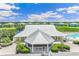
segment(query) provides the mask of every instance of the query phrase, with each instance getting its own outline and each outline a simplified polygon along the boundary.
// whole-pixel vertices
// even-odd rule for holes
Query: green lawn
[[[63,26],[56,26],[56,28],[58,31],[65,32],[79,32],[79,27],[75,27]]]
[[[0,30],[16,30],[16,28],[14,27],[9,27],[11,28],[2,27],[4,28],[0,28]]]

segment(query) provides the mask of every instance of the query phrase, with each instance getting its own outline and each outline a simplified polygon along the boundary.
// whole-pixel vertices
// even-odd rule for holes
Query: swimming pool
[[[77,33],[75,34],[69,34],[65,37],[77,38],[79,38],[79,34]]]

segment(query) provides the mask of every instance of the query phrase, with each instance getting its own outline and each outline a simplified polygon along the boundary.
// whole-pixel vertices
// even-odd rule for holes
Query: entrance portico
[[[25,41],[26,42],[26,46],[27,44],[28,46],[31,50],[31,52],[38,53],[49,52],[49,49],[51,48],[49,48],[54,41],[54,39],[50,36],[40,30],[38,30],[33,33],[28,37],[27,38]]]
[[[50,46],[51,45],[31,45],[31,47],[29,47],[31,50],[31,52],[39,53],[42,52],[49,52]]]

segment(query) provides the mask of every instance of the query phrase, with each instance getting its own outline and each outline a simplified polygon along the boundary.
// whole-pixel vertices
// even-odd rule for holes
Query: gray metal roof
[[[25,42],[31,44],[50,44],[54,42],[54,39],[52,37],[38,29],[39,30],[37,30],[30,35],[25,39]]]
[[[67,35],[61,32],[57,31],[54,25],[26,25],[24,30],[14,36],[15,37],[27,37],[34,32],[39,29],[40,30],[51,36],[63,36]]]

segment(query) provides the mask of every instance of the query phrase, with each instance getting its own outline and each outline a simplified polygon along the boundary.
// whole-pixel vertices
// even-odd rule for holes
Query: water
[[[79,34],[71,34],[67,35],[67,37],[78,38],[79,38]]]

